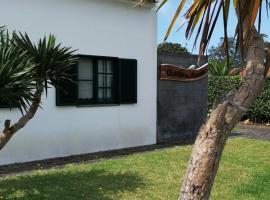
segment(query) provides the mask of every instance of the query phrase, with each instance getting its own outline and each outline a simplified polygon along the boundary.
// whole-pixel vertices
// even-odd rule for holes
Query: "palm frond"
[[[234,6],[235,10],[238,14],[238,20],[237,25],[235,28],[236,32],[236,36],[237,46],[238,47],[242,57],[244,56],[244,52],[246,43],[245,42],[249,36],[249,32],[255,27],[255,21],[258,16],[258,23],[257,28],[260,29],[261,24],[262,0],[252,0],[248,1],[240,0],[194,0],[189,7],[186,12],[183,13],[187,23],[185,36],[188,40],[196,29],[196,36],[194,42],[195,47],[199,36],[200,36],[200,40],[199,50],[200,55],[204,54],[211,39],[213,31],[214,31],[218,17],[222,16],[224,28],[224,37],[225,39],[224,48],[227,53],[228,46],[226,45],[228,41],[228,35],[227,31],[228,25],[229,13],[231,1],[233,1]],[[166,33],[164,40],[167,40],[174,26],[177,19],[180,15],[183,7],[187,4],[186,0],[181,0]],[[243,31],[244,22],[248,21],[248,29],[244,34]],[[269,7],[270,9],[269,1],[265,0],[265,6],[268,14]],[[165,5],[168,1],[163,0],[160,5],[159,8]],[[147,0],[142,0],[143,3],[147,2]],[[249,12],[250,9],[253,12]]]
[[[15,107],[19,108],[21,111],[26,109],[31,101],[33,100],[33,91],[35,87],[34,83],[36,79],[32,75],[35,66],[32,61],[32,57],[26,54],[26,52],[19,49],[15,47],[12,43],[13,38],[10,35],[7,30],[2,28],[0,32],[0,105],[11,107],[9,108]]]
[[[56,86],[56,80],[65,79],[69,79],[70,75],[67,73],[70,69],[75,63],[77,59],[73,54],[76,50],[71,50],[71,47],[66,47],[59,43],[57,45],[55,36],[50,35],[39,40],[37,44],[33,43],[30,39],[27,33],[13,33],[14,40],[14,44],[23,51],[26,51],[29,56],[33,57],[33,61],[35,65],[34,75],[38,81],[43,82],[45,87],[46,93],[49,86],[50,85]]]

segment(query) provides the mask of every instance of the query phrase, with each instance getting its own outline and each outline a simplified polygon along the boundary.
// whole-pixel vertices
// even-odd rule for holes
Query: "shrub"
[[[241,84],[241,78],[238,76],[209,76],[208,83],[208,106],[210,110],[216,97],[220,96],[238,88]]]
[[[270,122],[270,78],[268,78],[265,83],[264,86],[263,90],[259,97],[258,97],[256,101],[249,110],[248,115],[249,118],[256,122]]]
[[[215,99],[217,97],[221,95],[226,94],[231,91],[239,88],[242,83],[241,77],[237,76],[211,76],[209,77],[208,86],[208,109],[210,110]],[[266,122],[270,122],[270,81],[269,77],[266,81],[262,92],[258,98],[255,102],[251,107],[245,117],[255,122],[265,123]]]

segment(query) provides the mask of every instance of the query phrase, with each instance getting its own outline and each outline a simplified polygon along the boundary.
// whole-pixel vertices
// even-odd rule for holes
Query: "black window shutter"
[[[62,80],[57,82],[56,93],[56,106],[71,106],[76,105],[77,101],[77,87],[78,89],[77,82],[77,70],[78,66],[74,64],[68,73],[70,73],[71,77],[71,80]]]
[[[119,59],[119,75],[120,81],[119,79],[120,85],[120,103],[122,104],[137,103],[137,60],[133,59]]]

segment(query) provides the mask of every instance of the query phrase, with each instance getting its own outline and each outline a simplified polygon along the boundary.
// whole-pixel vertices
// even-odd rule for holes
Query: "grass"
[[[94,200],[142,200],[173,200],[177,199],[181,180],[185,172],[186,165],[191,151],[191,146],[183,146],[136,154],[116,159],[102,160],[96,163],[88,164],[69,165],[63,168],[57,169],[35,171],[23,175],[11,176],[0,178],[0,199],[14,199],[41,200],[45,199],[56,200],[77,200],[81,199]],[[253,200],[251,199],[269,200],[270,196],[270,192],[269,188],[270,182],[270,142],[239,138],[228,140],[228,142],[213,189],[211,199],[220,200]]]

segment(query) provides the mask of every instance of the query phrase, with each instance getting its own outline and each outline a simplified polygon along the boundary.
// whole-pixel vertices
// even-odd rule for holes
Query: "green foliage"
[[[0,31],[0,105],[7,107],[17,107],[22,111],[27,109],[33,100],[35,90],[38,83],[44,85],[46,92],[50,85],[56,86],[56,80],[63,79],[69,79],[68,71],[73,66],[77,59],[73,54],[73,52],[70,47],[63,47],[60,43],[56,43],[56,39],[52,34],[39,40],[37,44],[33,43],[30,39],[27,33],[21,33],[13,32],[11,35],[5,28],[1,28]]]
[[[188,50],[184,47],[180,46],[182,45],[177,43],[163,42],[165,43],[160,43],[158,46],[158,52],[163,53],[170,53],[174,54],[183,53],[187,53],[189,54]]]
[[[72,51],[70,47],[62,47],[61,43],[57,44],[56,39],[52,34],[39,40],[37,44],[33,43],[27,34],[27,33],[21,34],[23,33],[13,33],[14,40],[14,44],[20,49],[26,53],[33,58],[33,62],[35,66],[33,73],[33,75],[39,82],[43,82],[46,90],[50,84],[55,86],[56,80],[61,79],[66,79],[70,78],[67,72],[75,62],[77,58],[73,55],[74,51]]]
[[[220,38],[220,41],[218,45],[216,46],[212,46],[209,50],[208,52],[209,56],[209,60],[213,60],[226,63],[227,57],[226,52],[224,48],[224,38]],[[228,50],[230,62],[230,66],[232,67],[241,66],[241,61],[239,52],[235,53],[236,45],[234,38],[228,38]]]
[[[32,61],[32,57],[28,55],[25,51],[20,50],[17,46],[13,45],[13,40],[14,38],[10,35],[8,31],[3,28],[0,31],[0,105],[6,105],[10,107],[17,107],[22,110],[23,109],[25,110],[26,108],[33,99],[33,95],[32,91],[35,87],[33,83],[35,79],[32,75],[35,66]]]
[[[221,61],[217,60],[210,60],[209,63],[209,72],[211,76],[227,76],[229,73],[229,68],[226,62],[226,60]]]
[[[208,87],[208,108],[211,109],[211,107],[216,97],[229,93],[231,91],[235,90],[241,86],[242,82],[241,77],[237,76],[223,76],[225,77],[220,76],[216,76],[214,77],[210,76],[209,78]],[[269,122],[270,120],[270,79],[267,79],[264,85],[263,91],[262,92],[257,99],[253,105],[252,105],[247,114],[246,117],[256,122]]]
[[[248,117],[254,121],[259,122],[270,122],[270,79],[268,78],[265,83],[264,86],[262,93],[259,96],[256,101],[250,109],[248,113]]]
[[[209,76],[208,81],[208,102],[209,110],[214,102],[215,98],[228,93],[240,87],[241,83],[241,78],[238,76],[213,76]]]

